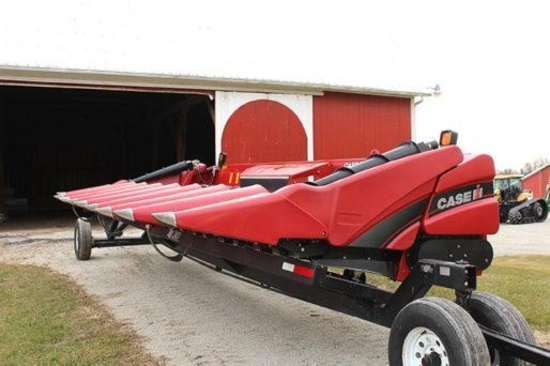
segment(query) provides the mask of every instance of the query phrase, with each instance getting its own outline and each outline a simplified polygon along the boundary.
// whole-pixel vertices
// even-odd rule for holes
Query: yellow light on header
[[[451,130],[446,130],[441,132],[440,139],[440,146],[443,146],[456,145],[458,136],[458,133]]]

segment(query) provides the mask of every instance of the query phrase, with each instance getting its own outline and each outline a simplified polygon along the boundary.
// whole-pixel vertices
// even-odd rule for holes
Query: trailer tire
[[[92,242],[92,233],[91,226],[90,222],[79,218],[76,222],[74,234],[74,247],[75,255],[78,260],[89,260],[91,256]]]
[[[481,292],[473,292],[469,301],[468,308],[469,312],[476,322],[490,329],[500,333],[532,344],[536,344],[535,338],[529,325],[521,313],[510,303],[504,299],[492,294]],[[509,356],[503,355],[500,358],[500,354],[490,347],[489,348],[491,359],[493,365],[522,366],[529,365],[525,361]]]
[[[405,306],[394,319],[390,332],[388,348],[390,366],[426,365],[445,365],[484,366],[490,364],[490,357],[486,342],[480,329],[477,324],[467,311],[452,301],[443,298],[425,297],[414,301]]]

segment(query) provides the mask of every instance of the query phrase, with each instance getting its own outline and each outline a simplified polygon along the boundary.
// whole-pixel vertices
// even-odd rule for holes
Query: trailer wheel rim
[[[416,327],[409,332],[404,340],[402,354],[403,365],[434,365],[449,366],[449,359],[448,354],[440,338],[433,332],[429,329],[424,327]]]
[[[76,232],[74,243],[76,254],[77,254],[77,256],[80,251],[81,244],[80,241],[81,240],[80,235],[80,230],[77,229]]]

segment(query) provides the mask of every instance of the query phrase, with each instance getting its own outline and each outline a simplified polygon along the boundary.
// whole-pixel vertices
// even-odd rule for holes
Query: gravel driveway
[[[488,239],[493,245],[495,256],[506,255],[538,254],[543,255],[550,255],[550,218],[542,223],[536,223],[520,225],[502,224],[497,234],[488,237]]]
[[[127,323],[145,337],[145,348],[154,355],[167,358],[170,365],[374,365],[387,365],[387,344],[389,329],[282,295],[210,270],[190,260],[174,263],[162,258],[150,246],[120,248],[94,249],[91,260],[82,262],[75,259],[72,247],[73,218],[28,222],[8,221],[0,225],[0,261],[45,265],[74,279],[91,293],[99,296],[112,311],[115,317]],[[498,234],[489,237],[497,255],[534,253],[550,255],[550,221],[544,223],[517,226],[502,225]],[[101,235],[97,227],[93,233]]]

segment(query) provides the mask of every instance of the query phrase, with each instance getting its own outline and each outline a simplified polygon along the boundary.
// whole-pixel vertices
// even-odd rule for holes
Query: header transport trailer
[[[531,329],[519,311],[506,300],[494,295],[476,291],[476,281],[493,261],[493,249],[486,236],[499,230],[498,204],[493,195],[494,161],[486,154],[464,154],[456,144],[457,133],[443,130],[439,140],[424,143],[406,142],[382,154],[373,154],[364,159],[258,164],[225,165],[222,153],[216,166],[207,167],[198,161],[185,161],[136,178],[93,187],[57,193],[56,198],[72,206],[77,217],[74,235],[74,251],[79,260],[89,260],[92,248],[149,244],[160,254],[173,261],[189,258],[218,271],[225,271],[285,294],[391,328],[388,349],[389,365],[501,365],[550,364],[550,351],[537,346]],[[400,284],[394,292],[378,287],[369,278],[371,273],[381,274]],[[455,301],[426,295],[432,285],[455,289]],[[93,238],[90,220],[96,217],[102,225],[107,238]],[[142,230],[139,237],[123,237],[124,229],[130,226]]]

